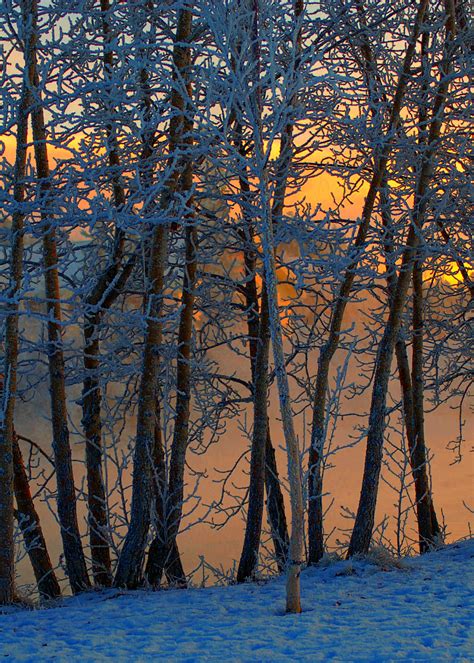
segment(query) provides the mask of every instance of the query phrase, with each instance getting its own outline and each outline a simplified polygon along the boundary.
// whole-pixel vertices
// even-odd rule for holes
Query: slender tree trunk
[[[385,407],[393,355],[401,324],[402,315],[406,300],[425,216],[427,205],[428,188],[433,169],[433,161],[438,140],[440,136],[449,84],[449,74],[454,54],[453,44],[455,35],[454,2],[446,0],[446,39],[444,55],[437,92],[434,102],[427,144],[422,151],[422,160],[418,176],[412,220],[395,289],[391,300],[388,319],[383,337],[378,350],[375,369],[363,479],[358,509],[348,552],[349,556],[366,553],[370,545],[374,523],[379,480],[382,463],[385,422]]]
[[[339,345],[340,335],[346,307],[355,277],[360,252],[365,243],[377,195],[386,173],[387,164],[392,150],[393,136],[400,122],[400,115],[420,32],[429,0],[421,0],[418,6],[412,34],[406,50],[390,113],[386,136],[374,162],[374,171],[365,201],[360,224],[353,248],[355,256],[345,273],[333,308],[328,339],[320,351],[313,407],[313,418],[309,456],[308,479],[308,522],[309,564],[316,564],[321,558],[324,551],[324,538],[322,518],[322,466],[326,434],[325,425],[326,403],[328,388],[329,371],[332,359]]]
[[[51,185],[44,116],[39,88],[39,79],[37,69],[36,43],[37,25],[37,0],[31,0],[31,12],[28,20],[32,21],[32,32],[31,57],[32,65],[29,83],[33,92],[33,105],[31,114],[36,166],[39,183],[39,199],[43,229],[43,254],[45,285],[47,304],[48,351],[53,437],[53,445],[57,482],[57,505],[67,571],[72,590],[75,594],[90,586],[77,519],[76,501],[67,416],[64,355],[63,351],[59,277],[58,272],[57,241],[54,226],[51,221],[51,212],[48,208],[51,191]]]
[[[424,308],[423,283],[423,273],[421,259],[415,261],[413,272],[413,336],[412,369],[414,427],[413,443],[410,449],[411,463],[415,485],[416,503],[419,537],[420,553],[428,551],[434,544],[440,533],[440,529],[433,506],[429,478],[427,470],[428,462],[426,448],[424,420],[424,389],[423,366]]]
[[[153,230],[150,264],[148,275],[150,291],[148,305],[149,311],[145,339],[142,374],[139,396],[132,491],[131,519],[129,529],[120,556],[115,579],[115,586],[136,587],[141,581],[143,563],[150,521],[150,510],[153,493],[152,479],[153,453],[157,420],[157,387],[159,363],[159,349],[162,337],[161,304],[168,250],[169,225],[161,223]],[[189,72],[192,13],[190,9],[180,9],[173,53],[174,71],[174,85],[171,103],[176,112],[170,123],[170,164],[172,171],[166,183],[160,204],[162,210],[171,210],[181,174],[180,163],[176,164],[176,150],[181,143],[185,124],[186,97],[180,85]]]
[[[157,525],[157,535],[151,543],[146,563],[145,574],[146,581],[153,587],[159,587],[164,573],[166,574],[169,584],[183,588],[187,586],[186,576],[181,561],[179,550],[175,539],[169,546],[165,540],[166,532],[164,527],[165,517],[165,503],[167,499],[168,491],[165,460],[160,424],[159,405],[157,405],[157,425],[155,429],[155,440],[153,456],[153,486],[155,509],[155,514]]]
[[[411,464],[417,496],[424,494],[423,490],[428,485],[425,466],[421,468],[414,465],[415,434],[414,429],[416,425],[414,413],[415,411],[414,396],[408,358],[408,354],[401,330],[395,345],[395,351],[402,394],[403,409]],[[384,248],[387,265],[387,281],[389,297],[393,297],[396,287],[396,265],[393,259],[393,252],[394,248],[388,178],[386,172],[381,182],[380,197],[381,214],[384,230]],[[362,45],[363,69],[370,95],[371,101],[370,105],[372,115],[376,118],[382,100],[386,103],[386,98],[381,89],[381,83],[376,62],[368,36],[364,32]],[[427,73],[427,53],[429,41],[429,33],[425,30],[421,36],[421,59],[425,77]],[[418,515],[418,524],[421,540],[432,537],[426,528],[426,520],[423,507],[417,506]],[[420,142],[424,143],[428,118],[426,110],[426,104],[422,103],[420,107]],[[357,0],[357,8],[362,25],[366,28],[364,8],[362,0]],[[439,532],[436,516],[430,496],[425,496],[430,502],[429,508],[431,513],[430,521]],[[423,96],[426,97],[426,86],[423,82]],[[425,455],[422,449],[421,456]]]
[[[14,474],[13,447],[15,442],[14,429],[14,417],[17,381],[17,370],[19,347],[18,315],[20,290],[23,276],[24,224],[24,216],[21,206],[25,197],[25,179],[27,148],[28,117],[31,100],[28,70],[31,66],[29,55],[29,42],[31,38],[31,32],[25,23],[25,55],[24,76],[17,116],[16,151],[14,170],[14,198],[17,208],[12,215],[11,232],[11,246],[9,284],[7,292],[8,304],[5,326],[5,338],[4,379],[1,388],[0,435],[0,539],[2,543],[0,547],[0,605],[11,603],[14,599],[14,555],[13,480]]]
[[[190,153],[193,143],[193,121],[190,103],[192,93],[190,77],[190,52],[187,53],[188,63],[182,62],[181,75],[186,85],[186,97],[184,101],[184,111],[182,147],[189,152],[185,157],[185,163],[180,182],[180,196],[186,199],[185,225],[185,256],[183,270],[183,281],[180,318],[178,332],[176,402],[176,410],[169,473],[169,490],[164,505],[164,517],[161,524],[161,534],[159,543],[165,547],[161,554],[165,561],[164,568],[168,578],[172,577],[174,582],[182,586],[187,585],[178,551],[176,541],[181,521],[184,495],[184,479],[186,454],[188,443],[191,394],[191,358],[196,277],[197,271],[197,248],[198,236],[196,226],[194,208],[194,198],[192,194],[194,166]],[[189,31],[192,31],[191,12],[189,18]],[[150,550],[150,554],[155,554],[157,544]]]
[[[276,267],[274,253],[273,224],[269,210],[263,228],[263,243],[266,284],[268,291],[268,296],[270,328],[282,420],[288,459],[288,474],[290,486],[291,516],[291,530],[288,565],[286,611],[294,614],[301,612],[300,591],[300,576],[304,553],[303,536],[303,520],[304,516],[302,482],[298,441],[294,429],[288,379],[286,371],[278,296]],[[263,193],[262,198],[267,194]]]
[[[24,538],[26,549],[32,565],[41,599],[46,600],[57,598],[61,593],[59,584],[48,552],[39,517],[36,511],[31,494],[28,478],[20,448],[16,436],[14,436],[13,449],[14,475],[14,486],[17,509],[17,519]]]
[[[419,249],[413,268],[413,302],[412,373],[411,378],[413,393],[413,434],[412,443],[409,447],[411,465],[414,477],[420,553],[428,551],[434,544],[440,533],[440,530],[432,502],[431,489],[428,473],[428,461],[425,437],[424,414],[424,388],[423,365],[424,329],[423,258]],[[430,35],[426,31],[421,37],[421,65],[425,79],[422,86],[422,97],[419,110],[419,144],[422,150],[426,145],[428,117],[426,98],[428,85],[426,78],[431,74],[428,63],[428,54]]]
[[[401,330],[395,345],[395,353],[398,373],[402,396],[403,413],[411,468],[415,485],[415,491],[417,506],[419,496],[425,496],[425,488],[429,483],[426,473],[426,465],[421,467],[416,464],[415,439],[415,412],[414,395],[407,348]],[[387,279],[389,296],[393,297],[396,285],[395,263],[389,258],[393,248],[391,237],[385,241],[385,252],[387,259]],[[434,537],[439,534],[439,527],[431,493],[423,499],[429,500],[431,526]],[[426,526],[424,530],[420,519],[423,515],[417,507],[417,517],[420,542],[427,533]],[[384,218],[385,232],[391,235],[390,226],[391,222],[390,218]],[[420,552],[424,552],[424,548],[420,547]],[[424,531],[424,535],[420,533]]]
[[[257,565],[261,534],[264,503],[265,471],[266,449],[268,433],[268,416],[267,412],[268,392],[268,371],[270,336],[270,329],[268,315],[268,299],[265,285],[263,283],[258,337],[253,384],[254,420],[251,452],[248,506],[244,543],[237,574],[237,581],[242,582],[253,577]]]
[[[278,566],[280,572],[287,556],[289,545],[283,499],[277,473],[275,454],[272,446],[267,412],[269,347],[271,335],[268,308],[268,295],[264,280],[262,291],[260,316],[258,312],[258,303],[255,279],[255,259],[253,251],[244,251],[246,276],[249,280],[246,287],[247,322],[249,331],[254,405],[254,427],[251,451],[250,484],[245,537],[237,578],[240,583],[253,576],[258,560],[258,553],[261,535],[265,484],[267,488],[267,506]],[[277,168],[274,198],[271,210],[271,224],[275,224],[281,219],[286,191],[289,168],[292,156],[293,122],[292,117],[284,128],[281,138],[281,152]],[[253,48],[256,61],[259,62],[260,53],[258,39],[258,2],[254,2]],[[298,72],[301,54],[301,25],[299,24],[295,42],[296,56],[294,66],[294,76]],[[294,2],[295,20],[300,23],[305,4],[300,0]],[[248,199],[249,194],[248,177],[242,177],[240,182],[242,191]],[[290,107],[294,106],[297,98],[295,91],[290,100]],[[250,241],[252,241],[253,230],[249,222],[248,227]],[[260,108],[261,100],[257,91],[256,108]],[[258,344],[251,340],[257,338],[258,329]]]
[[[197,267],[196,252],[197,233],[193,225],[186,227],[186,252],[183,282],[182,307],[178,335],[177,388],[175,426],[171,451],[169,489],[166,495],[166,485],[163,491],[166,496],[162,517],[158,524],[160,534],[152,544],[149,552],[147,577],[151,585],[159,584],[163,570],[174,569],[170,571],[171,577],[181,585],[186,583],[185,575],[181,573],[182,568],[177,549],[176,540],[181,519],[184,494],[184,480],[185,460],[188,441],[188,434],[191,392],[191,365],[191,346],[193,326],[194,294]],[[164,461],[159,465],[160,473],[164,470]]]
[[[245,244],[244,251],[245,275],[246,280],[245,291],[249,345],[254,402],[254,430],[252,447],[260,448],[260,430],[257,435],[255,427],[260,426],[265,412],[267,412],[268,392],[268,362],[270,337],[268,315],[268,304],[262,287],[262,304],[264,293],[266,314],[262,325],[257,292],[255,251],[253,249],[253,227],[248,223],[248,238],[244,232],[241,236]],[[266,413],[265,458],[262,481],[265,485],[267,496],[267,510],[275,552],[277,567],[281,574],[285,569],[288,552],[289,540],[284,501],[278,474],[275,452],[272,442],[268,415]],[[261,516],[258,525],[259,509],[249,509],[247,514],[246,529],[259,532],[258,537],[246,534],[241,560],[242,576],[244,580],[253,576],[255,566],[250,566],[249,559],[257,562],[261,533]],[[267,385],[266,391],[259,387],[257,394],[257,383],[262,383],[265,378]],[[246,183],[244,178],[241,183],[241,191],[248,194],[245,190]],[[250,481],[261,481],[256,471]],[[257,359],[259,351],[262,355],[266,352],[266,362],[261,356]],[[253,545],[257,546],[256,552],[247,549]],[[266,377],[260,375],[260,371],[265,371]],[[257,522],[251,522],[254,515]],[[242,563],[244,556],[248,562]]]
[[[301,613],[300,590],[300,577],[303,554],[303,505],[302,482],[298,442],[295,434],[291,407],[288,378],[286,370],[278,297],[278,282],[277,278],[273,229],[275,219],[280,217],[283,206],[289,167],[292,155],[292,125],[288,125],[282,136],[282,146],[274,199],[272,208],[268,200],[269,183],[267,170],[264,165],[260,185],[260,200],[262,212],[262,243],[264,264],[265,286],[267,291],[269,323],[283,428],[287,450],[292,522],[289,550],[286,601],[287,613]],[[256,65],[256,76],[258,80],[260,62],[259,23],[259,0],[253,0],[253,52]],[[259,114],[259,123],[262,104],[260,85],[256,85],[255,107]],[[263,164],[263,147],[260,128],[259,136],[256,142],[258,160]],[[295,3],[295,10],[298,21],[303,11],[303,3],[298,0]]]
[[[102,444],[101,401],[102,395],[98,375],[100,369],[98,329],[98,316],[88,314],[84,326],[84,343],[83,360],[85,372],[82,403],[83,412],[82,421],[86,442],[86,464],[87,472],[89,532],[92,564],[92,572],[95,584],[99,586],[111,586],[111,564],[110,551],[107,532],[108,521],[107,514],[107,499],[102,470],[102,459],[103,455]]]
[[[279,573],[283,573],[287,567],[289,544],[289,539],[284,500],[279,478],[275,453],[270,434],[269,423],[267,419],[267,427],[265,477],[265,484],[267,496],[267,509],[273,543],[275,551],[276,562]]]
[[[121,267],[125,243],[125,233],[116,227],[113,253],[110,262],[99,276],[92,290],[86,299],[86,308],[84,324],[84,341],[83,361],[85,372],[82,403],[83,413],[82,421],[86,443],[86,458],[88,493],[89,531],[93,575],[95,584],[99,586],[111,586],[112,580],[110,546],[108,536],[107,498],[103,475],[103,446],[101,413],[102,391],[99,380],[100,358],[99,325],[105,309],[111,305],[120,292],[115,283]],[[121,181],[119,151],[115,126],[111,119],[106,127],[108,160],[112,173],[113,202],[118,213],[123,208],[125,203],[125,192]],[[109,17],[110,9],[110,0],[101,0],[102,33],[104,44],[103,58],[104,68],[104,79],[111,84],[114,66],[114,55]]]

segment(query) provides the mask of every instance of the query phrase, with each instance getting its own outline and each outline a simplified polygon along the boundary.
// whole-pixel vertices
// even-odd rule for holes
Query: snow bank
[[[401,568],[385,567],[366,561],[336,562],[325,567],[303,571],[302,583],[304,611],[300,616],[284,615],[284,579],[278,579],[267,583],[221,588],[164,591],[155,593],[106,591],[63,600],[59,606],[47,609],[9,612],[0,616],[0,658],[18,661],[99,661],[113,658],[117,661],[341,661],[473,661],[473,576],[474,538],[419,558],[404,561]]]

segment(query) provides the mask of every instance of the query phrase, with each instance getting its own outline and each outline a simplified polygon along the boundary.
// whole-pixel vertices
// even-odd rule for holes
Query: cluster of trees
[[[472,379],[469,318],[474,290],[470,269],[469,66],[473,44],[467,1],[459,0],[317,0],[128,0],[5,0],[0,11],[2,123],[5,146],[14,137],[15,153],[2,161],[2,322],[4,362],[0,417],[0,604],[15,600],[15,521],[22,534],[42,598],[58,597],[60,587],[30,489],[38,481],[37,497],[54,496],[68,582],[74,594],[95,586],[187,585],[178,545],[183,517],[192,522],[204,473],[192,470],[192,457],[220,444],[230,422],[238,422],[249,441],[238,462],[250,459],[246,487],[233,495],[231,469],[222,481],[222,499],[208,508],[228,518],[245,513],[245,534],[236,579],[240,582],[256,577],[266,503],[276,569],[287,572],[287,611],[300,612],[299,578],[302,564],[317,564],[325,553],[324,474],[344,399],[370,394],[368,415],[350,443],[366,441],[362,489],[346,554],[367,553],[376,527],[375,512],[382,467],[388,462],[417,519],[420,551],[427,550],[439,541],[443,531],[432,498],[423,412],[448,400],[463,409]],[[22,461],[29,442],[23,439],[17,401],[32,397],[48,384],[51,428]],[[278,468],[269,395],[277,397],[288,465]],[[46,455],[54,470],[46,481],[30,459]],[[311,438],[307,449],[300,446],[296,423],[304,417]],[[82,441],[83,465],[73,463],[72,438]],[[87,534],[79,524],[78,499],[87,503]],[[347,381],[348,362],[358,365],[358,382]],[[333,203],[325,204],[327,187],[332,187]],[[78,403],[82,417],[71,414]]]

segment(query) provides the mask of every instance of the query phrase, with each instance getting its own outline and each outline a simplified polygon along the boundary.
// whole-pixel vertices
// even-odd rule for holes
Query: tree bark
[[[40,205],[43,228],[43,259],[45,274],[45,290],[47,302],[48,354],[54,453],[57,482],[57,505],[67,571],[73,594],[90,587],[77,519],[76,501],[67,416],[65,380],[65,369],[62,339],[62,329],[56,233],[51,220],[51,212],[48,208],[51,191],[51,185],[44,115],[39,87],[39,78],[37,68],[37,0],[31,0],[29,19],[32,25],[30,84],[33,96],[33,105],[31,114],[36,166],[39,183],[38,201]]]
[[[265,473],[266,447],[268,435],[268,416],[267,412],[268,394],[268,371],[270,336],[268,301],[265,283],[263,284],[259,322],[258,342],[256,354],[253,385],[254,417],[253,433],[251,449],[250,474],[248,506],[244,543],[237,574],[237,581],[242,582],[254,576],[258,560],[258,554],[260,543],[264,503]]]
[[[159,420],[159,405],[157,405],[157,425],[155,429],[155,439],[153,455],[153,488],[156,520],[157,526],[157,534],[151,544],[149,549],[145,571],[145,579],[149,585],[156,588],[160,586],[163,574],[165,573],[169,584],[184,589],[187,585],[186,576],[182,565],[179,551],[176,540],[167,543],[165,539],[166,531],[164,527],[165,517],[165,504],[168,492],[165,460]]]
[[[0,539],[0,604],[8,604],[14,601],[14,551],[13,480],[14,472],[13,449],[15,440],[14,431],[14,417],[17,381],[17,371],[19,347],[18,314],[19,304],[18,300],[23,276],[24,226],[24,214],[21,207],[25,197],[25,184],[28,120],[31,98],[28,70],[31,66],[29,55],[29,42],[31,38],[31,30],[25,29],[25,54],[24,75],[17,116],[16,149],[14,172],[14,184],[13,197],[17,207],[12,215],[11,232],[11,251],[8,289],[6,295],[8,300],[5,327],[5,339],[4,378],[1,385],[0,438]]]
[[[301,471],[298,440],[295,433],[290,398],[288,376],[286,370],[278,296],[278,281],[277,277],[273,228],[275,219],[280,217],[283,208],[289,168],[292,156],[292,144],[293,124],[288,123],[283,133],[280,160],[273,203],[271,207],[267,197],[269,186],[267,169],[264,165],[260,181],[260,198],[262,213],[262,242],[265,282],[268,300],[269,323],[283,428],[287,450],[291,511],[291,529],[286,594],[286,612],[301,613],[300,586],[300,576],[304,553],[303,540],[303,519],[304,515]],[[260,60],[259,25],[259,0],[253,0],[253,49],[258,77]],[[297,49],[301,35],[301,26],[300,21],[304,7],[302,0],[295,0],[295,15],[298,26]],[[262,103],[260,86],[256,85],[256,108],[261,111]],[[263,146],[260,133],[257,143],[258,159],[263,163]],[[298,68],[299,56],[296,60],[295,74]],[[296,98],[296,93],[291,100],[291,106]]]
[[[39,517],[34,505],[30,490],[28,478],[23,459],[16,435],[14,435],[13,448],[14,476],[14,486],[17,509],[17,519],[24,538],[26,550],[29,556],[37,584],[41,600],[49,600],[59,597],[61,593],[59,584],[48,552]]]
[[[432,501],[430,484],[427,470],[428,462],[425,437],[424,416],[424,388],[423,365],[424,307],[423,284],[423,273],[421,259],[417,259],[413,268],[413,334],[412,367],[413,402],[414,421],[413,442],[410,448],[411,463],[415,485],[415,489],[420,551],[422,553],[429,551],[435,543],[440,531]]]
[[[267,496],[267,511],[270,524],[272,539],[274,547],[277,566],[279,573],[283,573],[287,567],[289,546],[289,539],[284,500],[279,478],[274,447],[271,439],[268,419],[267,421],[267,429],[265,465],[265,484]]]

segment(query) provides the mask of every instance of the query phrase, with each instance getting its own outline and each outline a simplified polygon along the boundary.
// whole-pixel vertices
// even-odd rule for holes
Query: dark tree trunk
[[[255,375],[253,384],[254,414],[254,422],[251,452],[248,506],[244,543],[237,574],[237,581],[242,582],[254,576],[258,560],[264,503],[266,445],[268,436],[268,417],[267,413],[268,393],[268,370],[270,339],[270,332],[268,316],[268,303],[265,285],[263,285],[262,292],[258,340],[255,364]]]
[[[5,341],[4,376],[0,376],[1,411],[0,418],[0,474],[3,478],[0,482],[0,578],[0,605],[11,603],[14,599],[14,542],[13,489],[14,473],[13,448],[15,442],[14,425],[19,345],[18,330],[18,305],[16,301],[21,285],[23,276],[24,230],[24,215],[20,207],[25,197],[25,179],[28,135],[28,120],[31,101],[29,78],[29,68],[31,67],[30,48],[31,33],[26,29],[25,44],[25,59],[23,81],[17,117],[16,151],[13,180],[13,197],[19,208],[12,214],[11,233],[11,246],[9,284],[6,294],[7,300],[7,312],[5,324]]]
[[[83,410],[82,422],[86,440],[86,457],[90,538],[92,566],[92,572],[95,584],[99,586],[110,586],[112,581],[111,570],[111,561],[108,534],[107,499],[102,471],[102,460],[103,456],[102,441],[101,404],[102,394],[98,378],[98,373],[100,369],[98,327],[98,316],[87,316],[84,326],[84,335],[85,343],[83,357],[85,372],[82,406]]]
[[[150,313],[147,322],[140,389],[134,461],[130,526],[120,555],[114,585],[132,588],[140,584],[150,521],[153,492],[153,458],[157,420],[157,389],[159,362],[159,349],[162,337],[162,323],[160,319],[165,267],[167,262],[169,224],[158,224],[153,231],[148,278],[150,284],[149,299]],[[173,55],[175,84],[171,101],[176,113],[170,121],[169,144],[171,174],[165,185],[160,204],[161,210],[171,210],[181,176],[181,164],[176,165],[176,151],[182,144],[185,125],[186,96],[181,84],[189,74],[192,13],[190,9],[182,9],[179,13]]]
[[[65,369],[62,338],[62,329],[56,233],[48,209],[51,197],[51,185],[44,115],[40,93],[37,69],[36,41],[37,21],[37,0],[31,0],[30,18],[32,26],[31,60],[33,64],[29,81],[32,89],[33,105],[31,114],[36,166],[39,183],[38,201],[40,205],[43,230],[43,254],[45,289],[47,302],[48,354],[54,453],[57,483],[57,505],[67,571],[72,590],[75,594],[90,586],[77,519],[76,500],[68,426],[65,381]]]
[[[18,441],[15,435],[13,445],[14,479],[14,486],[17,509],[17,519],[24,538],[25,544],[33,569],[41,599],[46,600],[57,598],[61,593],[59,584],[48,552],[39,517],[36,511],[31,494],[28,478]]]
[[[440,529],[433,506],[431,494],[431,488],[427,469],[428,463],[424,429],[424,389],[423,366],[424,307],[423,286],[423,273],[421,263],[417,259],[413,271],[413,339],[412,362],[412,375],[414,427],[412,441],[410,448],[410,457],[415,486],[417,516],[418,522],[420,553],[427,552],[434,544],[440,533]]]
[[[421,0],[418,6],[412,35],[406,50],[390,113],[386,135],[374,161],[374,171],[364,205],[361,221],[353,247],[355,257],[346,270],[332,313],[328,340],[321,350],[319,359],[313,408],[313,419],[309,457],[308,518],[309,564],[315,564],[320,560],[324,550],[324,544],[322,520],[322,462],[325,440],[325,415],[329,370],[332,359],[339,345],[339,340],[346,307],[355,277],[360,250],[365,243],[370,224],[375,203],[380,187],[384,180],[388,162],[392,149],[392,137],[399,124],[403,101],[411,73],[411,69],[416,50],[416,45],[421,29],[429,0]]]
[[[385,409],[391,365],[396,342],[398,338],[404,308],[419,244],[428,202],[427,197],[429,183],[433,172],[433,161],[438,141],[440,136],[449,84],[449,74],[454,54],[455,22],[451,0],[446,1],[446,36],[445,49],[436,96],[434,101],[427,143],[423,150],[417,181],[412,219],[397,281],[390,303],[389,314],[384,334],[378,349],[375,369],[363,479],[358,509],[347,556],[367,553],[371,542],[375,518],[375,512],[382,461],[385,426]]]

